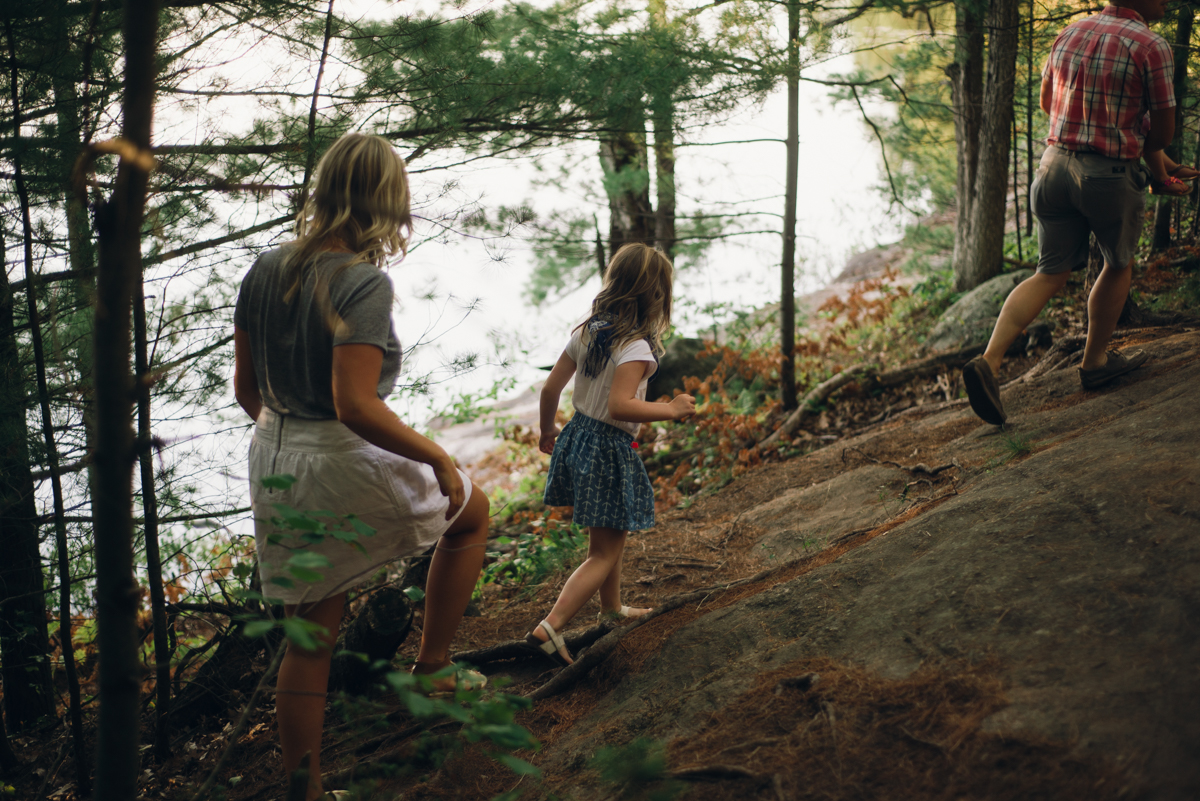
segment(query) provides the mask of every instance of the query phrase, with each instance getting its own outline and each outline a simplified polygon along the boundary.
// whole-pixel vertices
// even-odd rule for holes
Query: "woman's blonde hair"
[[[306,269],[318,253],[328,249],[333,239],[337,238],[356,255],[338,268],[338,272],[356,263],[371,263],[382,268],[388,258],[407,251],[407,238],[412,230],[408,181],[404,161],[383,137],[352,133],[340,137],[325,153],[317,165],[312,192],[297,217],[297,239],[284,262],[293,279],[284,299],[290,300],[300,288]]]
[[[585,327],[585,344],[595,329],[594,322],[608,323],[604,328],[605,338],[611,345],[606,350],[616,349],[639,339],[647,339],[655,356],[663,354],[662,338],[670,326],[673,280],[673,265],[662,251],[641,243],[631,243],[623,246],[613,255],[606,268],[603,287],[592,303],[590,318],[576,329]]]

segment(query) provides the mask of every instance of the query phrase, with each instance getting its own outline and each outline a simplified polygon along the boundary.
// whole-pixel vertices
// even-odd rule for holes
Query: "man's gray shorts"
[[[1126,267],[1131,263],[1144,222],[1144,191],[1149,182],[1149,174],[1138,160],[1120,160],[1094,153],[1070,151],[1051,145],[1044,153],[1030,190],[1031,207],[1038,224],[1039,248],[1038,273],[1057,274],[1083,268],[1087,264],[1090,232],[1095,233],[1104,261],[1116,267]]]

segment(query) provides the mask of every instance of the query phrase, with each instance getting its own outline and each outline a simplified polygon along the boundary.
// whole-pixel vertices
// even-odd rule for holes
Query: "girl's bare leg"
[[[556,631],[560,631],[601,588],[616,568],[618,573],[617,586],[619,594],[619,566],[627,535],[627,531],[601,527],[588,527],[589,541],[588,557],[569,577],[546,620]],[[535,627],[532,635],[544,642],[548,640],[548,635],[539,627]],[[571,662],[570,655],[560,650],[560,655]]]
[[[623,564],[623,555],[624,549],[623,547],[613,567],[602,583],[599,592],[601,608],[603,612],[619,614],[623,608],[621,601],[621,575]],[[639,617],[652,611],[646,608],[628,608],[627,617]]]
[[[431,562],[426,587],[425,610],[421,643],[414,674],[434,673],[449,664],[450,647],[481,571],[487,538],[490,507],[486,494],[474,485],[466,507],[448,531],[440,539]],[[448,678],[437,683],[440,689],[453,689],[455,678]]]
[[[298,768],[305,754],[310,754],[307,800],[311,801],[322,794],[320,762],[320,747],[332,653],[343,613],[345,596],[344,592],[315,603],[302,606],[284,605],[287,617],[297,616],[322,626],[327,630],[325,635],[316,637],[321,645],[315,650],[309,651],[289,642],[277,676],[276,715],[285,772],[288,776]]]

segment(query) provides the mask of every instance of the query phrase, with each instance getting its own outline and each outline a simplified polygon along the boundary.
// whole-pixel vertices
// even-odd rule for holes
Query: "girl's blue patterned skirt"
[[[632,445],[633,437],[623,430],[576,412],[555,442],[546,483],[544,502],[547,506],[574,506],[573,521],[579,525],[603,527],[629,531],[647,529],[654,525],[654,503],[652,486],[644,466]]]

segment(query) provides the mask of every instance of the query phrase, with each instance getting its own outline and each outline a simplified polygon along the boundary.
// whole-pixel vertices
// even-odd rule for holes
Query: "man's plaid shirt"
[[[1048,142],[1074,151],[1094,151],[1113,158],[1138,159],[1142,154],[1145,132],[1142,126],[1147,111],[1174,107],[1172,50],[1163,37],[1151,31],[1137,11],[1109,5],[1100,13],[1070,25],[1062,31],[1054,43],[1042,77],[1053,81]]]

